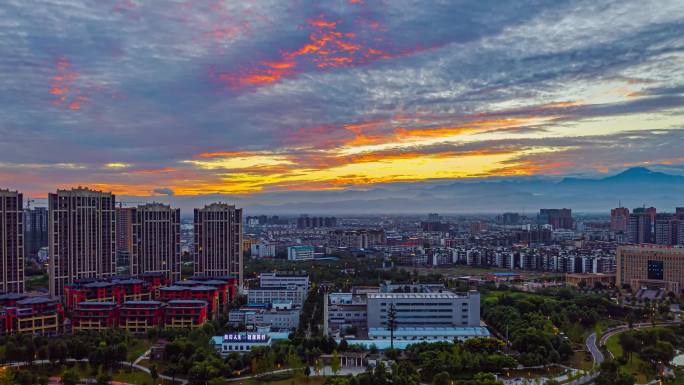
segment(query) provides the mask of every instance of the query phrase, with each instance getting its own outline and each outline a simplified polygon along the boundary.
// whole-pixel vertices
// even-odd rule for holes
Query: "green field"
[[[119,368],[112,373],[113,380],[123,382],[139,385],[141,384],[158,385],[172,385],[170,381],[165,381],[158,379],[154,382],[150,375],[137,369]],[[29,370],[35,374],[51,377],[59,377],[61,374],[67,367],[58,365],[54,366],[50,365],[33,365],[33,366],[23,368]],[[73,366],[81,379],[89,378],[94,379],[96,376],[88,365],[84,363],[74,364]]]
[[[271,381],[259,381],[252,379],[237,381],[226,381],[226,385],[287,385],[291,385],[293,380],[291,379],[286,379]],[[305,385],[320,385],[324,383],[326,379],[325,377],[310,377],[308,380],[306,379],[298,385],[304,384]]]
[[[132,362],[150,348],[153,342],[146,338],[132,338],[128,345],[127,359]]]
[[[632,374],[635,378],[637,383],[645,383],[649,381],[649,377],[644,372],[642,368],[646,365],[636,354],[633,354],[631,358],[622,368],[626,373]],[[623,350],[619,343],[619,334],[610,337],[606,342],[606,347],[608,351],[612,353],[615,359],[617,359],[623,356]]]

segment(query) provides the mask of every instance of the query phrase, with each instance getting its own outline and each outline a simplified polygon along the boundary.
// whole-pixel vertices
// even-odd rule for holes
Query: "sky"
[[[497,1],[246,0],[242,1],[45,0],[37,3],[20,0],[2,0],[0,10],[0,186],[40,198],[57,189],[84,186],[130,196],[254,195],[277,192],[363,189],[398,182],[424,183],[472,178],[611,174],[633,166],[648,166],[678,174],[684,174],[684,3],[680,1],[539,0]]]

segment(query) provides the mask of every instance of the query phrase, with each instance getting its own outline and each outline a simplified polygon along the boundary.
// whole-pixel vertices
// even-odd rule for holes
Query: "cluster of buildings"
[[[236,277],[216,277],[198,276],[190,279],[171,282],[160,273],[147,273],[135,278],[129,277],[84,278],[65,285],[63,298],[11,293],[0,295],[0,334],[27,333],[46,335],[92,330],[100,330],[116,327],[124,329],[132,333],[144,333],[153,328],[192,328],[199,327],[209,320],[217,319],[237,295],[238,285]],[[65,311],[71,316],[67,320],[64,316]]]
[[[160,203],[145,204],[130,208],[117,207],[115,195],[80,187],[72,190],[59,190],[48,195],[47,222],[39,225],[47,230],[50,284],[49,289],[50,295],[59,297],[63,295],[65,286],[76,279],[113,277],[116,273],[117,253],[124,254],[129,262],[129,272],[132,276],[147,273],[160,273],[170,280],[180,280],[180,210]],[[235,276],[242,283],[242,210],[223,203],[214,203],[194,211],[194,245],[193,249],[194,271],[196,275],[217,276]],[[0,251],[0,292],[24,292],[24,274],[23,265],[25,252],[24,237],[25,230],[23,200],[22,194],[15,191],[0,190],[0,207],[2,247]],[[35,226],[37,220],[35,215],[26,217],[31,219],[27,225]]]
[[[610,230],[619,235],[619,240],[623,243],[631,243],[635,244],[648,243],[663,245],[684,245],[684,207],[677,207],[674,213],[658,213],[656,207],[648,207],[636,208],[630,213],[629,209],[624,207],[620,207],[611,210]]]
[[[72,331],[99,330],[114,327],[122,328],[132,333],[145,333],[150,329],[158,327],[173,328],[193,328],[202,326],[206,321],[217,319],[237,295],[237,280],[233,277],[215,277],[199,276],[170,283],[162,276],[157,274],[146,274],[137,278],[87,279],[76,281],[65,288],[66,305],[71,314],[70,325]]]
[[[327,294],[324,303],[324,332],[340,340],[344,338],[351,344],[369,346],[374,345],[380,349],[389,348],[391,341],[390,329],[394,326],[392,331],[395,347],[402,348],[411,343],[430,341],[434,342],[485,336],[489,335],[488,330],[480,324],[480,296],[478,292],[457,293],[447,290],[442,284],[398,284],[386,283],[378,287],[357,287],[348,292]]]
[[[387,243],[384,229],[332,229],[326,226],[307,226],[303,227],[283,226],[279,228],[271,227],[262,227],[267,230],[260,234],[253,234],[244,241],[246,249],[252,258],[285,258],[292,261],[306,261],[315,259],[324,258],[334,253],[357,251],[364,252],[383,248]],[[299,217],[296,221],[309,220],[315,219],[310,217]],[[325,218],[318,218],[322,221]],[[337,223],[328,221],[332,224]]]
[[[247,289],[247,305],[229,312],[229,324],[236,327],[242,326],[249,330],[264,330],[284,332],[292,331],[298,327],[301,310],[310,288],[309,276],[302,273],[280,272],[261,273],[259,277],[259,286]]]
[[[615,260],[613,252],[599,249],[585,248],[564,249],[557,247],[548,247],[534,248],[522,247],[518,248],[498,247],[485,247],[478,246],[469,248],[461,247],[452,250],[453,263],[458,263],[470,266],[493,267],[515,270],[542,271],[556,273],[615,273]]]
[[[33,302],[65,304],[72,315],[72,325],[75,330],[119,325],[138,332],[155,326],[200,325],[208,317],[214,317],[224,304],[232,299],[243,281],[243,227],[242,210],[223,203],[214,203],[194,210],[192,255],[195,279],[181,281],[181,243],[180,210],[161,203],[142,204],[136,207],[117,207],[115,194],[80,187],[48,194],[48,208],[24,210],[22,193],[0,189],[0,293],[20,297],[24,296],[24,261],[27,247],[39,248],[41,241],[47,240],[49,297],[24,298],[13,302],[0,302],[0,313],[7,325],[0,333],[14,332],[27,329],[14,327],[20,323],[14,315],[52,311],[53,315],[61,312],[61,308],[54,306],[35,307]],[[116,265],[118,256],[123,256],[127,263],[130,278],[117,277]],[[53,333],[52,328],[44,333],[37,325],[33,331],[43,334]]]
[[[297,228],[300,229],[323,228],[333,228],[337,226],[337,217],[310,217],[307,215],[301,215],[297,220]]]

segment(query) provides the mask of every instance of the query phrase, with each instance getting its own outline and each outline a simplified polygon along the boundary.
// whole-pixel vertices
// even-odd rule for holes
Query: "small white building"
[[[276,249],[275,244],[269,243],[257,243],[251,245],[250,250],[250,255],[255,258],[270,258],[275,257],[276,253]]]
[[[303,245],[297,246],[288,246],[288,260],[294,261],[313,260],[314,258],[314,252],[315,250],[313,246]]]
[[[254,347],[263,347],[271,345],[271,339],[268,334],[260,333],[249,333],[242,332],[238,333],[232,333],[221,336],[216,336],[212,337],[212,342],[217,352],[224,358],[228,356],[232,353],[238,353],[242,354],[250,351]]]

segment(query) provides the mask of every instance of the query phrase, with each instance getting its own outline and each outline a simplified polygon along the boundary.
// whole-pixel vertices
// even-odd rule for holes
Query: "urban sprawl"
[[[271,382],[339,385],[428,384],[626,384],[676,381],[684,361],[684,328],[679,307],[684,287],[684,206],[667,213],[653,207],[607,209],[605,213],[574,214],[570,208],[541,208],[538,212],[458,215],[308,216],[243,215],[243,209],[221,202],[207,204],[188,215],[165,203],[118,202],[114,194],[80,187],[48,194],[47,207],[40,207],[17,191],[0,190],[0,359],[4,362],[0,374],[20,384],[93,382],[211,384]]]

